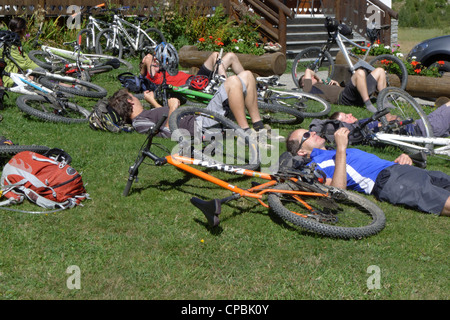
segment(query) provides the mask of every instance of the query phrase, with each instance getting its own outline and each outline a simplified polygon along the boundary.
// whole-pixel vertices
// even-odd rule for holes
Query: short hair
[[[297,155],[298,150],[300,145],[300,141],[299,143],[298,139],[291,139],[291,137],[295,131],[295,130],[288,134],[288,136],[286,140],[286,147],[287,151],[291,153],[293,156]]]
[[[303,88],[304,84],[303,82],[304,74],[299,78],[298,83],[299,83],[299,87],[302,88]]]
[[[337,120],[339,116],[342,112],[341,111],[337,111],[333,113],[329,118],[331,120]]]
[[[127,123],[132,123],[131,115],[133,111],[133,106],[130,102],[130,95],[129,91],[125,88],[123,88],[114,93],[109,99],[109,106]]]
[[[11,19],[8,25],[8,28],[13,32],[15,32],[19,34],[23,33],[27,28],[26,20],[22,18],[18,17],[14,17],[16,18]]]

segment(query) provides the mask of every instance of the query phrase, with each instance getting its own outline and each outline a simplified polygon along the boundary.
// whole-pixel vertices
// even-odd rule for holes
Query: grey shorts
[[[381,201],[385,201],[395,205],[403,205],[429,213],[440,214],[447,200],[450,196],[450,176],[440,171],[430,171],[407,165],[400,165],[396,164],[381,171],[376,180],[372,193],[375,197]]]
[[[209,103],[206,108],[219,114],[228,117],[233,118],[228,102],[228,97],[227,93],[223,84],[222,84]],[[216,121],[209,119],[204,119],[202,123],[204,127],[209,127],[215,125]],[[241,81],[243,88],[243,92],[245,98],[247,91],[245,83],[239,78]]]
[[[442,105],[427,116],[429,122],[432,128],[433,135],[436,137],[446,137],[450,136],[450,106]],[[422,135],[426,132],[425,128],[421,119],[416,120],[417,127],[419,127]]]

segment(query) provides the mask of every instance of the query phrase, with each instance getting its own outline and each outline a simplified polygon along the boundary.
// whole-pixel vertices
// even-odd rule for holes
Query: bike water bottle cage
[[[178,67],[179,59],[177,51],[172,44],[168,44],[161,42],[155,49],[155,53],[154,57],[157,59],[160,64],[160,71],[167,71],[171,76],[175,76],[178,72]]]
[[[204,90],[207,86],[209,84],[209,80],[207,76],[201,75],[196,75],[198,76],[194,76],[190,83],[190,87],[191,87],[196,90]]]

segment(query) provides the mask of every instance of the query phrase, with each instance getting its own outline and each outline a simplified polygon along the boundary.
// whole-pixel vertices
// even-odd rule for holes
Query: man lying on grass
[[[348,189],[374,195],[378,200],[409,207],[425,212],[446,216],[450,216],[450,176],[440,171],[430,171],[412,166],[412,159],[404,153],[393,162],[382,159],[377,156],[357,149],[347,148],[348,142],[349,128],[341,127],[335,133],[336,150],[329,150],[325,149],[326,140],[315,133],[302,129],[295,130],[287,138],[287,149],[292,155],[310,158],[327,176],[326,184],[343,189]]]

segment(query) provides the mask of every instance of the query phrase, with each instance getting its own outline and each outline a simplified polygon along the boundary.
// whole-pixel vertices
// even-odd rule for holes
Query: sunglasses
[[[310,138],[311,134],[311,132],[307,131],[309,132],[305,132],[304,135],[303,135],[299,145],[298,151],[302,149],[301,148],[304,142],[309,138]]]

